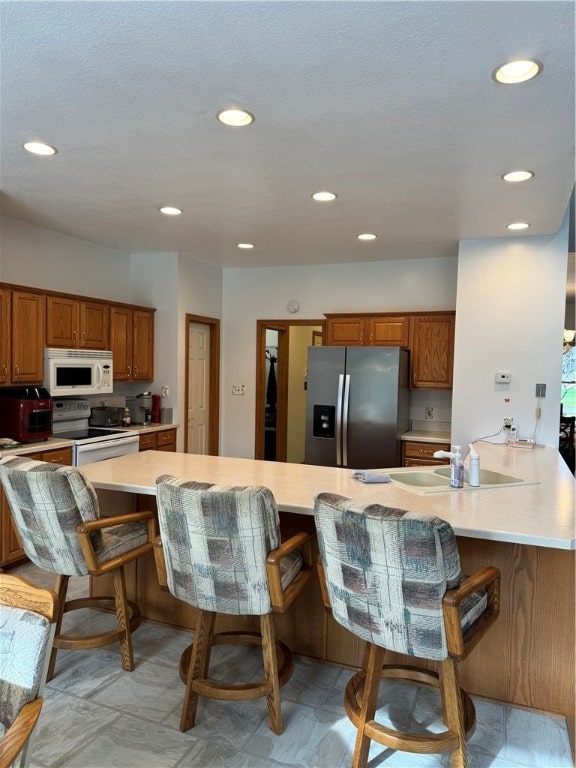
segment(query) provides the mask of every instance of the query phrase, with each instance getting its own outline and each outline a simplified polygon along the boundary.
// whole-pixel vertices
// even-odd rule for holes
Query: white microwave
[[[49,391],[52,397],[62,396],[111,394],[113,390],[113,355],[112,351],[50,348],[45,348],[44,353],[44,385]]]

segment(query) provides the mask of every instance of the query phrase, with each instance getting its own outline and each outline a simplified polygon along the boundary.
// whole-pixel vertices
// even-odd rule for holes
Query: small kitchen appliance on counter
[[[72,452],[73,466],[79,466],[133,453],[138,452],[139,448],[139,438],[136,432],[120,428],[92,427],[89,423],[91,412],[90,404],[87,400],[70,398],[59,399],[55,398],[53,405],[53,429],[55,437],[73,441]]]
[[[92,406],[89,421],[89,426],[102,427],[107,427],[120,426],[122,423],[122,417],[124,408],[120,407],[106,406]]]
[[[32,386],[0,387],[0,437],[9,438],[23,444],[43,441],[52,437],[53,409],[53,402],[48,391],[42,387]]]
[[[146,424],[151,423],[152,403],[152,396],[150,392],[145,392],[138,395],[126,397],[126,405],[130,411],[131,420],[132,424]]]

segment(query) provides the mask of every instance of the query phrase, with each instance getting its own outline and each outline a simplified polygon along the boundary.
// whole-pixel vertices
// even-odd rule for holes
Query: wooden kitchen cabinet
[[[327,345],[357,346],[393,346],[408,347],[410,339],[410,317],[394,315],[364,315],[326,315],[326,333]]]
[[[408,347],[410,342],[410,316],[366,316],[366,329],[368,340],[368,344],[372,346],[391,346]]]
[[[24,559],[25,555],[20,539],[12,520],[9,505],[3,489],[0,487],[0,533],[1,537],[0,548],[0,567],[5,566]],[[68,465],[72,465],[72,452],[70,448],[41,451],[30,454],[26,454],[26,458]]]
[[[110,345],[110,309],[108,303],[76,300],[69,297],[53,295],[48,295],[46,301],[46,344],[50,347],[77,348],[107,350]]]
[[[11,300],[11,291],[0,288],[0,384],[9,384],[11,375],[11,320],[10,316]]]
[[[139,451],[155,450],[176,452],[176,434],[177,430],[174,428],[142,434],[139,439]]]
[[[451,313],[440,314],[436,313],[411,316],[411,384],[412,388],[435,389],[451,389],[453,381],[455,314]]]
[[[114,367],[114,380],[121,381],[134,381],[143,380],[148,381],[154,379],[154,310],[113,305],[110,310],[110,345],[113,353]]]
[[[434,458],[434,452],[441,450],[450,451],[450,443],[436,443],[413,441],[402,441],[402,448],[403,466],[419,466],[449,464],[449,459],[441,459]]]
[[[0,308],[2,324],[0,332],[1,339],[0,346],[0,384],[43,384],[43,357],[45,326],[45,300],[43,294],[32,292],[11,290],[2,288],[0,292]]]
[[[365,321],[364,316],[336,316],[326,315],[326,345],[332,345],[351,346],[364,344]]]

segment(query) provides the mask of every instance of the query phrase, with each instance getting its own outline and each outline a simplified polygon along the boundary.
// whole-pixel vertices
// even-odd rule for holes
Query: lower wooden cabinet
[[[155,450],[172,452],[176,452],[176,434],[177,430],[174,428],[142,434],[139,439],[139,451]]]
[[[434,458],[434,452],[441,450],[450,451],[450,443],[435,443],[412,441],[402,441],[403,466],[409,467],[414,466],[440,465],[449,463],[449,459]]]
[[[22,560],[26,557],[17,532],[12,521],[10,509],[4,490],[0,487],[0,567],[12,564]],[[68,465],[72,465],[72,452],[70,448],[55,450],[49,450],[26,454],[26,458]]]

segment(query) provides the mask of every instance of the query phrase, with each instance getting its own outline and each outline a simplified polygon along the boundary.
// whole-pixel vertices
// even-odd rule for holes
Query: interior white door
[[[206,455],[209,450],[209,381],[210,327],[204,324],[189,322],[188,377],[187,450],[191,453]]]

